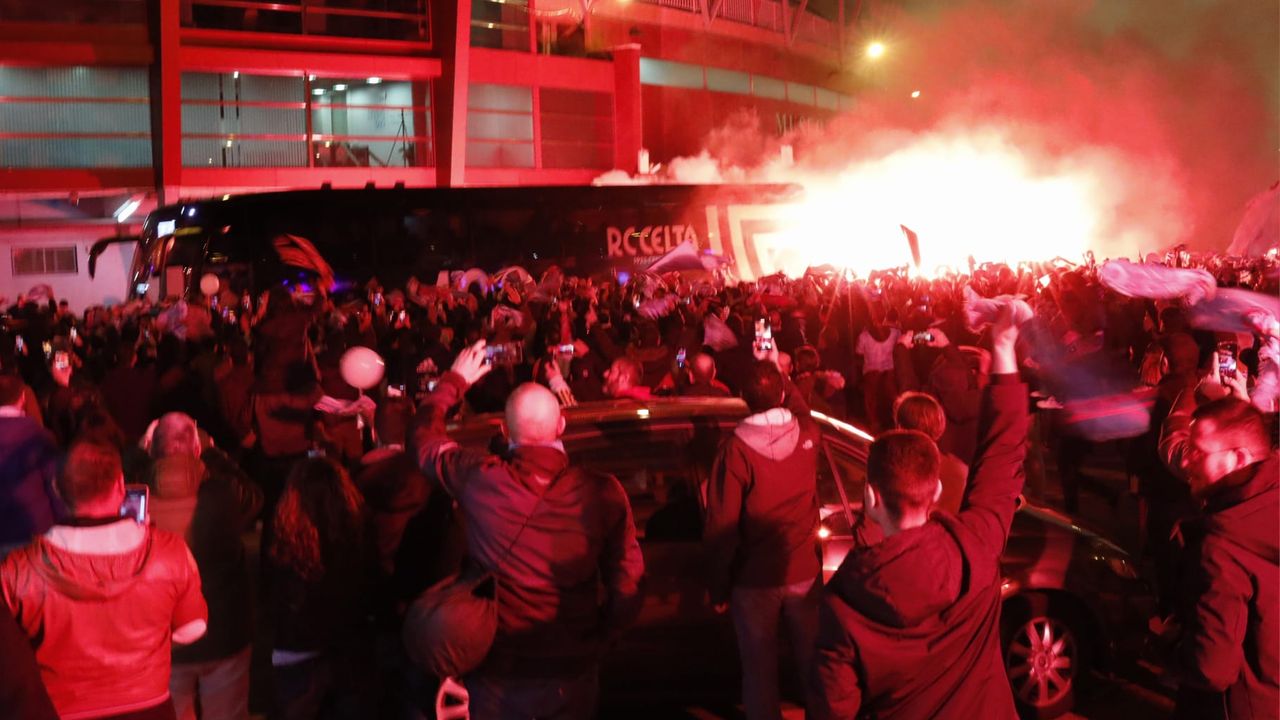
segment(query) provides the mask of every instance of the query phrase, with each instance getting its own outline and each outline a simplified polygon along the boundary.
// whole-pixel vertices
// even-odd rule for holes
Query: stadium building
[[[306,188],[585,184],[612,168],[635,173],[645,165],[697,152],[708,132],[742,109],[754,110],[764,125],[781,133],[802,122],[819,122],[851,103],[847,37],[859,0],[92,0],[0,0],[0,253],[0,293],[10,300],[34,285],[49,284],[75,308],[119,298],[132,251],[129,244],[115,245],[98,260],[96,280],[88,281],[88,247],[103,237],[136,234],[146,213],[160,204],[248,191]]]

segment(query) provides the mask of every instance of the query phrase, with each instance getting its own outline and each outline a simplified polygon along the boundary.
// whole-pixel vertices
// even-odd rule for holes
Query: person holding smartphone
[[[126,494],[120,456],[115,447],[82,441],[73,444],[52,487],[71,514],[0,563],[0,602],[14,615],[35,651],[44,684],[60,716],[97,717],[134,713],[139,717],[173,717],[169,702],[170,653],[173,644],[190,644],[206,633],[208,613],[196,564],[182,537],[120,515]]]

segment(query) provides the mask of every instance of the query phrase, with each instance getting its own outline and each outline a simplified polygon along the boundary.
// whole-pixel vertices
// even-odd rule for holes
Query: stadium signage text
[[[697,245],[698,238],[693,225],[655,225],[638,229],[633,226],[622,229],[612,226],[606,228],[607,256],[611,258],[633,257],[663,254],[672,250],[683,241],[689,241]]]

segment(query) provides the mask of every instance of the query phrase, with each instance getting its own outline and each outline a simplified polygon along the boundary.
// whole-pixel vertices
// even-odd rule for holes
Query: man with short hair
[[[52,436],[41,424],[25,415],[26,392],[24,383],[17,375],[0,375],[0,560],[9,552],[26,544],[35,536],[45,532],[53,523],[55,515],[52,488],[58,452]]]
[[[909,391],[901,394],[895,401],[893,410],[895,427],[899,429],[920,431],[931,438],[936,446],[944,434],[947,424],[945,411],[937,399],[926,393]],[[940,477],[943,488],[942,494],[937,503],[937,509],[959,514],[969,468],[964,462],[952,454],[943,452],[940,446]]]
[[[181,537],[119,515],[126,494],[119,452],[108,446],[79,441],[70,448],[64,467],[55,480],[55,490],[72,515],[0,563],[0,599],[14,615],[34,647],[43,682],[60,716],[83,718],[173,718],[169,689],[171,643],[190,644],[206,633],[207,611],[195,562]]]
[[[604,375],[604,394],[613,399],[623,399],[646,400],[652,399],[652,394],[650,388],[640,384],[643,376],[643,370],[640,363],[627,357],[616,358]]]
[[[780,718],[778,633],[780,623],[785,620],[802,679],[806,683],[816,627],[817,597],[821,567],[817,535],[819,515],[816,481],[821,435],[802,399],[777,366],[778,351],[755,350],[758,360],[748,373],[741,391],[751,413],[722,445],[715,460],[707,490],[704,541],[710,554],[710,600],[716,613],[731,612],[737,636],[742,670],[743,705],[749,720]]]
[[[863,511],[883,532],[883,542],[851,550],[825,589],[818,634],[815,682],[818,690],[812,717],[844,719],[858,717],[899,718],[1014,719],[1016,714],[1000,648],[1001,556],[1022,486],[1027,427],[1027,389],[1018,379],[1015,351],[1017,332],[1010,307],[1005,307],[992,329],[994,377],[985,394],[981,451],[972,469],[966,497],[960,514],[933,510],[942,494],[939,453],[931,437],[914,430],[892,430],[874,440],[868,455]]]
[[[692,356],[688,361],[690,383],[679,391],[679,395],[687,397],[730,397],[731,393],[727,387],[716,379],[717,369],[715,361],[711,355],[704,353],[699,353]]]
[[[1181,681],[1176,717],[1228,717],[1233,720],[1280,717],[1280,547],[1275,525],[1280,513],[1280,465],[1263,415],[1243,399],[1229,396],[1194,409],[1194,391],[1185,391],[1164,423],[1160,448],[1165,461],[1184,475],[1202,509],[1200,517],[1181,524],[1181,536],[1186,543],[1177,597],[1182,601],[1174,615],[1183,628],[1172,666]]]
[[[203,448],[199,429],[191,416],[178,412],[165,414],[154,424],[149,447],[152,463],[146,477],[152,493],[150,513],[157,528],[184,537],[196,562],[208,608],[208,633],[193,644],[174,648],[170,688],[175,714],[181,720],[196,717],[195,709],[198,696],[202,719],[243,718],[248,714],[250,656],[253,602],[245,548],[241,536],[252,524],[262,504],[262,494],[218,448]]]
[[[603,653],[635,619],[641,607],[640,583],[644,565],[627,496],[617,479],[572,465],[560,440],[566,423],[553,392],[533,382],[518,386],[507,401],[504,422],[510,450],[499,456],[461,448],[444,433],[445,414],[491,366],[485,363],[484,340],[463,350],[419,410],[413,449],[419,465],[430,481],[440,484],[456,501],[464,517],[469,558],[498,578],[498,631],[484,664],[464,679],[469,695],[470,716],[478,720],[538,717],[577,719],[594,717],[598,689],[598,666]]]

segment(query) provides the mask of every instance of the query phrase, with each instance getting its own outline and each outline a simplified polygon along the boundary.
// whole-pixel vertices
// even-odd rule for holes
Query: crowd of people
[[[1186,717],[1276,717],[1278,694],[1276,415],[1280,393],[1277,257],[1242,259],[1175,251],[1138,267],[1174,273],[1148,294],[1129,276],[1116,283],[1095,261],[976,265],[926,278],[906,267],[859,276],[832,267],[738,283],[707,274],[570,277],[559,270],[455,273],[442,283],[337,290],[279,285],[255,298],[217,283],[179,298],[73,312],[50,298],[21,298],[9,308],[0,341],[0,578],[0,704],[16,717],[247,718],[252,675],[258,709],[273,718],[430,716],[438,681],[413,664],[402,627],[417,598],[469,568],[498,578],[497,635],[482,664],[463,678],[474,718],[591,717],[597,704],[599,660],[635,618],[643,598],[644,563],[623,485],[577,464],[560,443],[565,408],[594,401],[649,402],[662,397],[742,397],[749,413],[720,448],[702,495],[708,603],[734,620],[748,718],[780,718],[778,627],[786,623],[812,717],[1014,717],[999,644],[1000,558],[1020,492],[1045,493],[1046,477],[1058,477],[1064,510],[1078,510],[1080,468],[1100,443],[1118,444],[1143,501],[1147,559],[1162,609],[1154,623]],[[809,410],[855,422],[874,434],[855,549],[824,588],[816,550],[818,437]],[[452,417],[505,412],[504,447],[460,447],[445,430]],[[365,384],[350,349],[376,349],[386,375]]]

